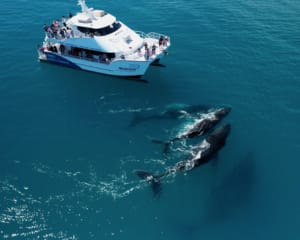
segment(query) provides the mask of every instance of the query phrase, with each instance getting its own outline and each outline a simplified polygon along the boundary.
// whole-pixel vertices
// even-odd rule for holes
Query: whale
[[[204,113],[208,111],[213,107],[206,105],[198,105],[176,104],[170,104],[163,109],[165,110],[155,112],[155,111],[150,114],[142,114],[139,112],[135,113],[134,116],[129,125],[129,127],[133,127],[145,122],[152,120],[171,120],[190,117],[190,115],[200,113]]]
[[[199,119],[194,122],[191,126],[177,136],[167,141],[164,141],[152,139],[152,143],[164,144],[164,153],[166,153],[168,149],[170,144],[176,141],[184,139],[193,138],[199,136],[201,136],[207,133],[213,129],[225,116],[227,116],[231,109],[230,107],[223,107],[209,112],[205,114]]]
[[[231,124],[226,124],[217,128],[197,145],[196,145],[192,151],[192,156],[175,164],[175,165],[168,168],[163,172],[159,174],[155,175],[153,173],[142,170],[135,170],[134,173],[140,178],[149,182],[155,195],[159,194],[161,190],[161,180],[166,177],[172,174],[179,172],[186,172],[198,167],[207,163],[214,158],[219,151],[225,146],[227,138],[231,130]]]

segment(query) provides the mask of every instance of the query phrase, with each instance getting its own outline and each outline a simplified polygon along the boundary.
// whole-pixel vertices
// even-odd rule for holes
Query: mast
[[[85,0],[78,0],[78,5],[82,6],[81,7],[82,12],[86,14],[94,20],[96,19],[92,12],[92,9],[88,8],[88,7],[85,2]]]

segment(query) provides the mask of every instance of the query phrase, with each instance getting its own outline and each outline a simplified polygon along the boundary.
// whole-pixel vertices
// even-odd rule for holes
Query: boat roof
[[[90,11],[90,14],[84,12],[78,13],[70,19],[67,21],[73,25],[75,25],[81,27],[91,28],[94,29],[98,29],[106,27],[112,24],[116,21],[116,17],[102,10],[94,10]]]

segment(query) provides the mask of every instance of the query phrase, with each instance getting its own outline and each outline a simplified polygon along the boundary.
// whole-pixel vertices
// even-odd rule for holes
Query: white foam
[[[204,139],[201,143],[201,144],[197,146],[198,151],[195,155],[194,159],[200,159],[202,155],[203,151],[204,151],[210,148],[211,144]]]
[[[196,163],[192,160],[190,160],[186,162],[185,166],[185,170],[188,171],[194,168],[195,164]]]

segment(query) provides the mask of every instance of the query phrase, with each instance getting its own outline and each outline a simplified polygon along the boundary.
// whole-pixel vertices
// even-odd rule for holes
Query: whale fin
[[[129,122],[129,127],[133,127],[137,125],[141,122],[142,122],[143,117],[142,116],[140,113],[134,113],[134,115],[130,123]]]
[[[170,148],[170,144],[171,145],[173,141],[164,141],[155,139],[151,139],[151,142],[155,144],[159,144],[163,145],[163,153],[165,154],[169,153]]]
[[[135,170],[134,173],[139,177],[144,180],[148,181],[151,185],[151,187],[155,197],[158,197],[160,195],[161,189],[161,183],[160,178],[159,176],[155,176],[151,173],[143,170]]]
[[[164,144],[168,143],[168,142],[161,140],[155,139],[151,139],[151,142],[157,144]]]
[[[154,178],[153,174],[149,172],[142,170],[135,170],[134,173],[139,177],[142,179],[147,180],[153,178]]]

